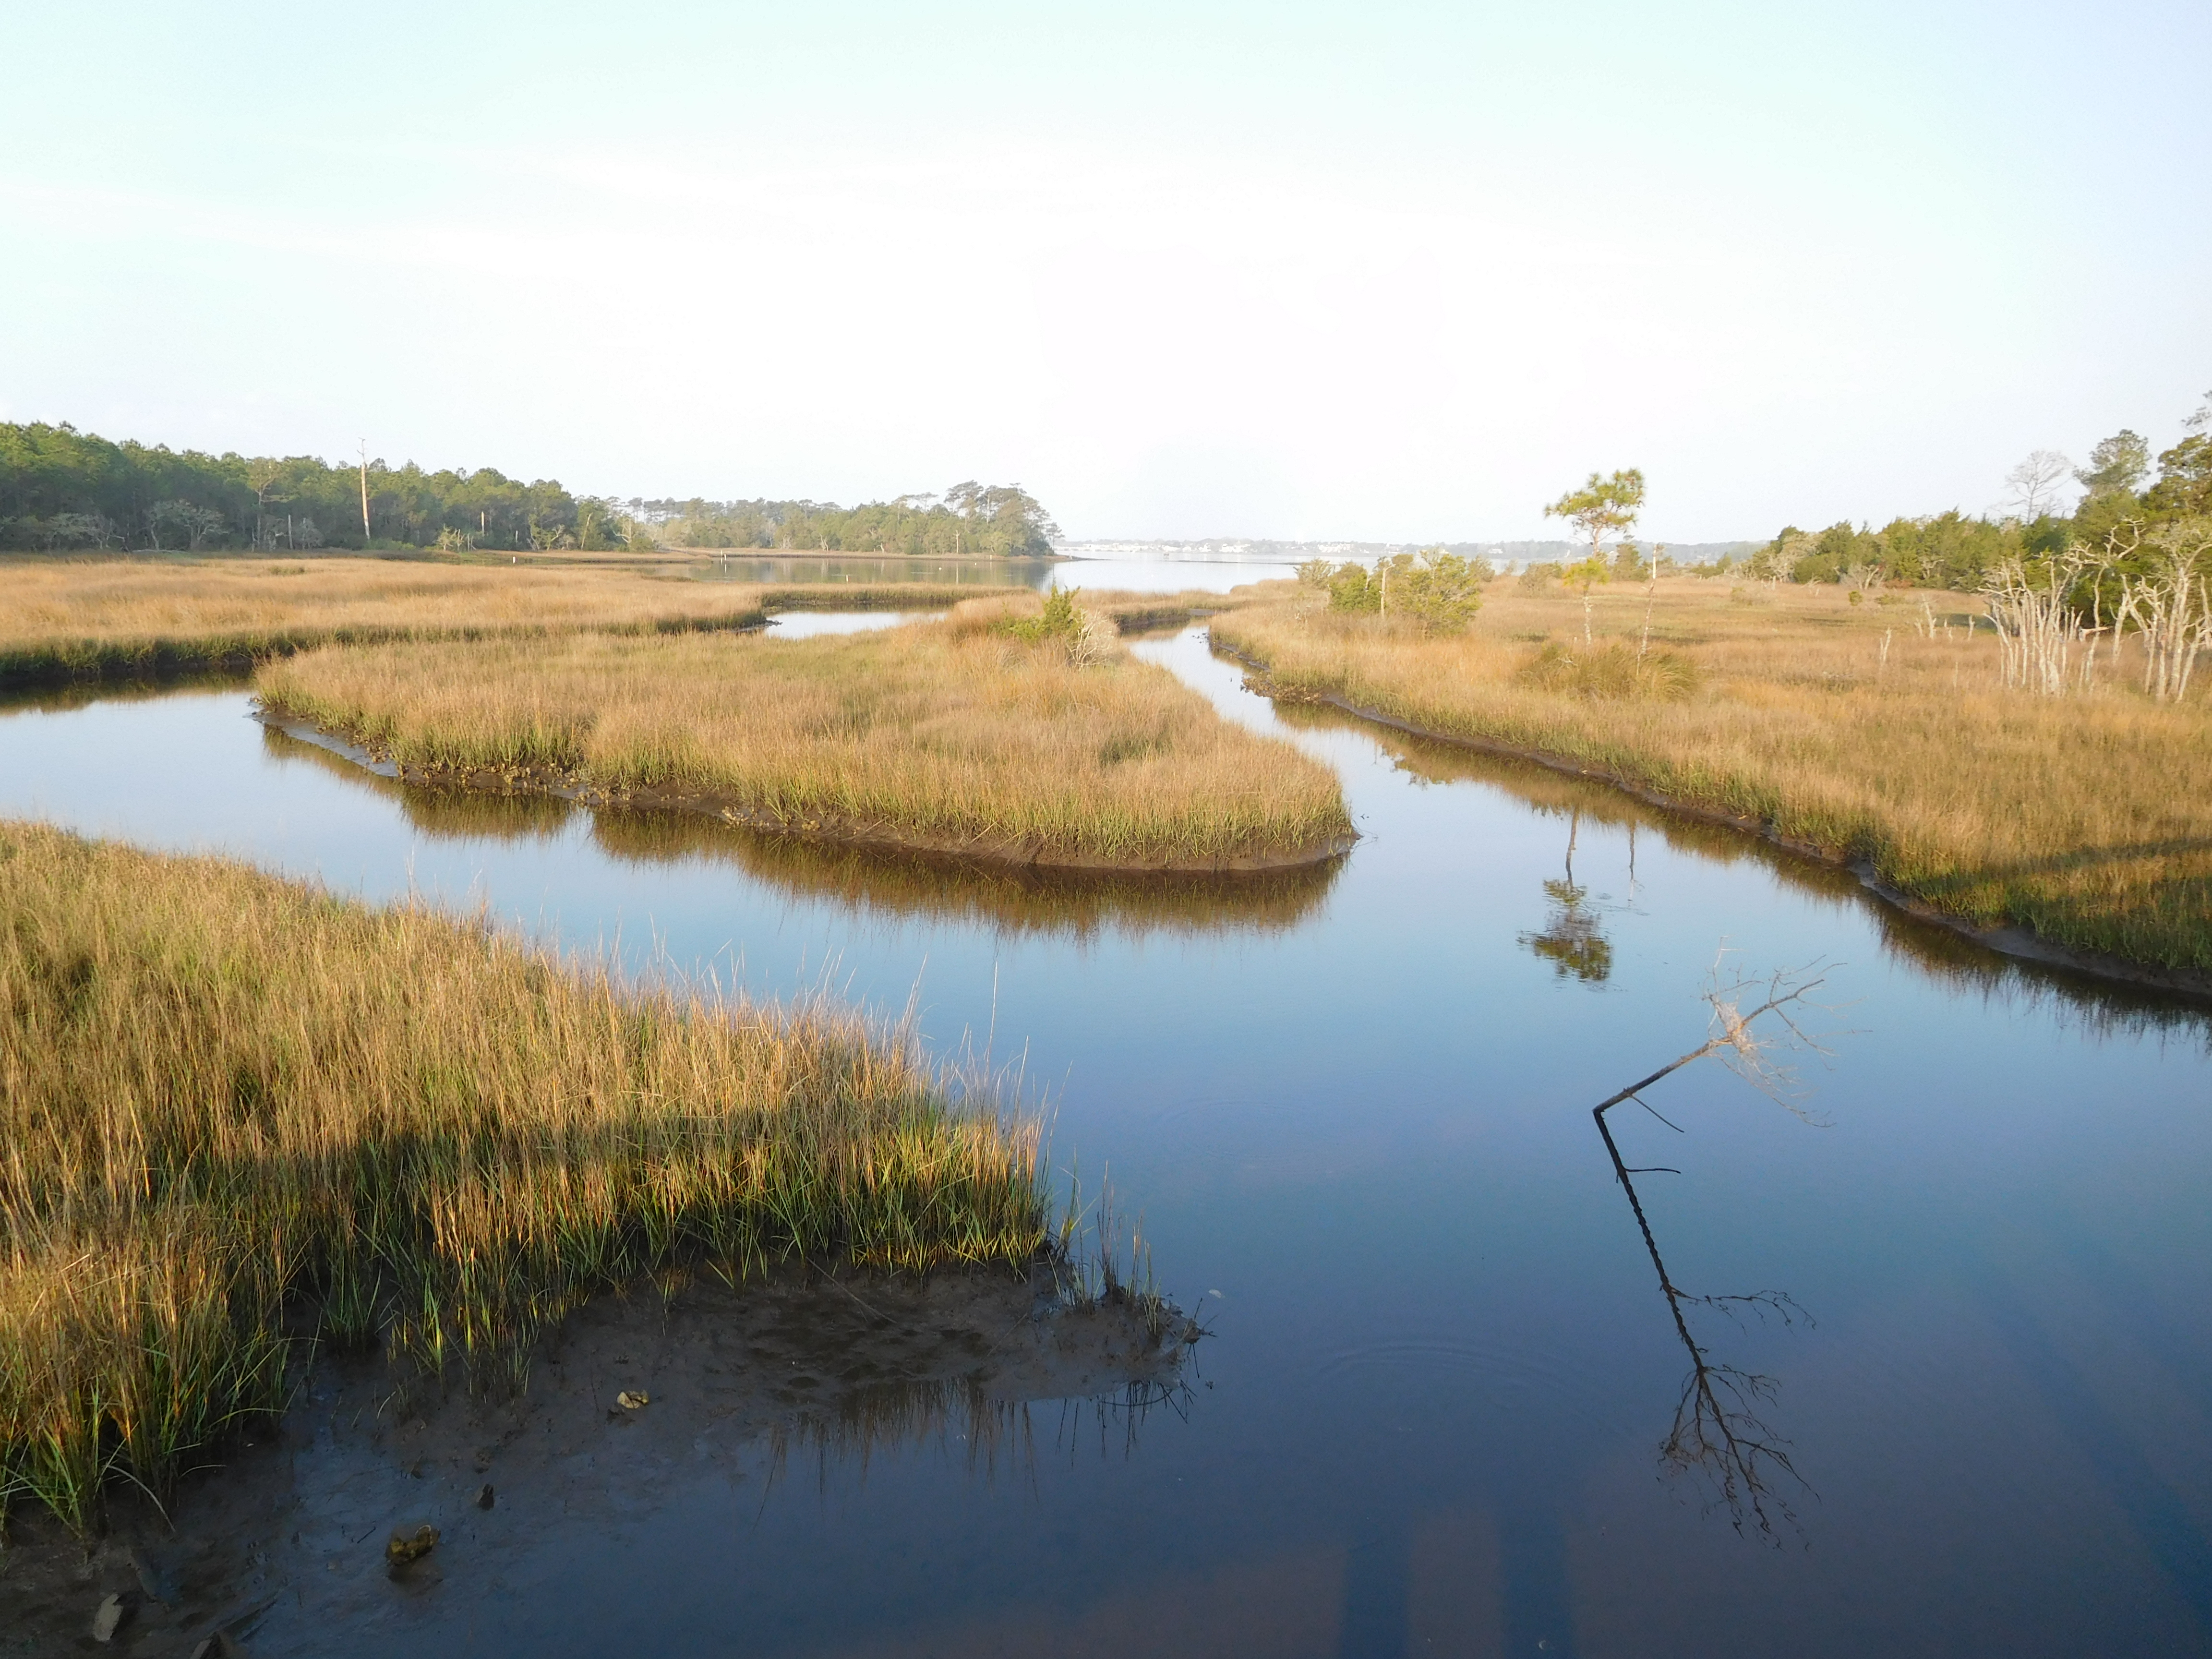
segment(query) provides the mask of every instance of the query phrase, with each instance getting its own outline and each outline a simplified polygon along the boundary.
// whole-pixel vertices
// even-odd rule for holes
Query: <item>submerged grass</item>
[[[159,1493],[239,1415],[279,1408],[295,1337],[389,1345],[395,1358],[435,1378],[462,1370],[476,1388],[517,1387],[534,1338],[591,1291],[688,1261],[733,1279],[790,1257],[916,1272],[946,1263],[1026,1264],[1050,1248],[1036,1125],[968,1103],[904,1042],[826,1005],[783,1010],[618,980],[605,967],[559,963],[486,929],[411,905],[374,909],[218,860],[150,855],[25,824],[0,828],[0,1496],[30,1496],[80,1528],[94,1518],[102,1485],[119,1475]]]
[[[1334,775],[1291,746],[1236,727],[1168,672],[1094,636],[1079,659],[1054,641],[1024,645],[1004,629],[1036,599],[963,604],[948,617],[863,635],[774,641],[702,635],[648,641],[592,635],[539,643],[427,644],[324,649],[265,666],[257,683],[267,708],[355,741],[412,775],[502,787],[579,789],[597,799],[702,807],[759,826],[1030,864],[1135,869],[1237,868],[1318,860],[1348,845],[1352,828]]]
[[[1678,578],[1650,596],[1643,685],[1635,665],[1648,613],[1645,591],[1626,586],[1597,595],[1595,650],[1584,647],[1580,599],[1525,595],[1499,583],[1468,635],[1431,639],[1317,610],[1295,597],[1217,619],[1213,638],[1263,667],[1271,689],[1294,696],[1328,696],[1445,737],[1493,743],[1570,763],[1689,808],[1753,822],[1788,842],[1871,866],[1879,880],[1921,904],[1978,927],[2015,924],[2050,942],[2196,976],[2212,973],[2212,701],[2158,706],[2133,690],[2141,672],[2133,653],[2088,695],[2052,699],[2004,688],[1993,636],[1965,625],[1980,604],[1957,595],[1913,595],[1902,605],[1850,605],[1841,589],[1762,589],[1747,606],[1716,582]]]
[[[629,566],[549,568],[335,558],[305,561],[15,558],[0,562],[0,687],[239,668],[321,644],[405,640],[547,636],[587,629],[642,634],[757,628],[773,609],[936,607],[975,595],[976,588],[919,584],[770,586],[690,580],[683,570]]]

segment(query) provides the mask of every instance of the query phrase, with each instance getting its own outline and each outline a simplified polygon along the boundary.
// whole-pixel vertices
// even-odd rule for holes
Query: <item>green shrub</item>
[[[1379,560],[1373,570],[1351,562],[1338,566],[1327,580],[1331,610],[1354,614],[1380,614],[1407,620],[1429,632],[1450,633],[1463,631],[1481,605],[1483,586],[1493,574],[1486,561],[1454,556],[1439,548],[1416,554],[1399,554]]]
[[[1006,633],[1025,642],[1036,643],[1055,640],[1075,641],[1085,632],[1085,617],[1076,604],[1073,592],[1055,586],[1048,592],[1040,612],[1032,617],[1010,619],[1004,626]]]

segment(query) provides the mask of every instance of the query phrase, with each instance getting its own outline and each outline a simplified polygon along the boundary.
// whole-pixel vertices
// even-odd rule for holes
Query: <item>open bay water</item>
[[[390,1631],[323,1629],[279,1600],[256,1642],[278,1652],[793,1654],[2152,1655],[2212,1652],[2211,1020],[2202,1008],[2005,961],[1883,908],[1846,877],[1554,775],[1265,703],[1192,631],[1141,645],[1243,720],[1286,735],[1339,769],[1364,839],[1341,865],[1288,882],[1139,885],[1022,880],[789,848],[714,828],[408,791],[254,723],[240,688],[19,702],[0,718],[0,811],[161,848],[219,851],[377,900],[422,891],[571,946],[702,972],[763,995],[830,988],[895,1017],[910,1004],[933,1050],[988,1054],[1049,1103],[1054,1159],[1138,1218],[1164,1288],[1209,1325],[1185,1398],[1127,1420],[1038,1413],[1026,1456],[979,1462],[941,1437],[743,1480],[718,1462],[587,1527],[548,1516],[536,1543],[481,1583],[452,1571]],[[1703,1040],[1701,987],[1721,950],[1746,971],[1824,963],[1832,1060],[1801,1057],[1810,1124],[1709,1061],[1660,1085],[1611,1118],[1635,1182],[1669,1280],[1691,1296],[1788,1297],[1685,1307],[1694,1339],[1743,1385],[1738,1438],[1782,1451],[1757,1505],[1662,1459],[1692,1364],[1589,1109]]]
[[[700,579],[755,583],[862,584],[920,582],[960,586],[1009,586],[1157,592],[1191,590],[1222,591],[1235,584],[1287,578],[1295,574],[1292,564],[1248,559],[1151,558],[1106,559],[1078,556],[1048,560],[938,559],[845,555],[749,553],[735,550],[708,558],[699,572]]]

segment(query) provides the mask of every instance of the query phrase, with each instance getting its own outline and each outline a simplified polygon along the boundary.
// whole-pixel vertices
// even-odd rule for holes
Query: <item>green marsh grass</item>
[[[219,860],[152,855],[21,823],[0,826],[0,1492],[43,1503],[74,1527],[93,1523],[104,1484],[128,1478],[159,1495],[240,1416],[279,1410],[303,1340],[386,1345],[404,1370],[498,1391],[519,1386],[534,1340],[592,1291],[678,1267],[702,1267],[734,1281],[790,1259],[916,1273],[951,1263],[1023,1269],[1052,1249],[1035,1122],[1013,1120],[921,1060],[910,1042],[823,1003],[781,1009],[619,978],[603,965],[555,960],[485,927],[410,904],[375,909]]]

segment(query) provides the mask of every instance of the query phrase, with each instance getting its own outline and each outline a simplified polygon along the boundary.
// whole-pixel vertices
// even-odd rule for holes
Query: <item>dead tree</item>
[[[2124,576],[2119,616],[2136,628],[2146,652],[2143,690],[2159,702],[2178,702],[2186,694],[2197,655],[2212,647],[2212,526],[2201,520],[2167,526],[2154,536],[2148,570],[2139,575]]]
[[[2076,648],[2091,638],[2088,628],[2071,601],[2072,589],[2091,565],[2087,550],[2077,542],[2046,564],[2032,568],[2016,557],[1991,569],[1982,587],[1989,617],[1999,638],[2003,682],[2007,687],[2022,687],[2049,696],[2060,696],[2077,688],[2072,658]]]

